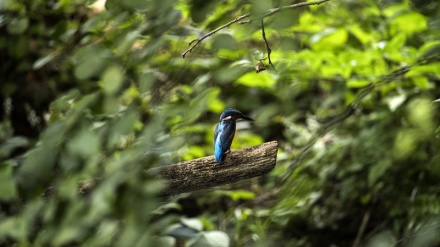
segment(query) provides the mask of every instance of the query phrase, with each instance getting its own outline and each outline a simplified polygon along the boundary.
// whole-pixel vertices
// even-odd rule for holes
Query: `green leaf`
[[[339,75],[343,75],[344,72],[343,69],[335,64],[330,64],[332,65],[325,65],[320,67],[320,71],[322,76],[325,77],[331,77]]]
[[[439,244],[440,242],[440,231],[439,227],[440,219],[438,215],[433,215],[432,217],[428,217],[426,221],[421,224],[420,228],[417,228],[417,229],[414,234],[414,238],[411,242],[411,246],[435,246]]]
[[[272,1],[265,1],[253,0],[249,2],[251,2],[251,6],[250,11],[252,16],[258,17],[262,15],[272,8]]]
[[[124,54],[129,52],[130,49],[132,49],[134,43],[139,37],[140,36],[138,31],[133,31],[126,34],[125,35],[121,40],[118,45],[118,53]]]
[[[24,33],[27,29],[29,26],[29,19],[27,18],[15,18],[7,25],[7,29],[10,34],[18,35]]]
[[[396,17],[392,20],[392,32],[395,34],[399,34],[397,33],[401,32],[407,35],[422,31],[427,29],[427,20],[425,16],[416,12],[411,12],[409,13],[403,14]]]
[[[204,232],[200,233],[196,240],[189,246],[193,247],[230,247],[229,243],[230,241],[229,237],[226,233],[219,231],[212,231],[208,232]]]
[[[250,87],[271,88],[275,83],[275,78],[278,76],[272,75],[269,73],[257,73],[259,74],[253,73],[247,73],[237,79],[237,83],[240,84]]]
[[[394,156],[398,159],[403,159],[412,155],[417,146],[419,135],[417,130],[405,129],[401,130],[401,132],[400,130],[395,139],[394,147],[393,152]]]
[[[222,49],[235,50],[236,48],[236,42],[234,38],[231,35],[227,34],[220,34],[215,36],[213,41],[211,45],[211,48],[218,49]]]
[[[17,194],[17,191],[13,177],[13,170],[11,165],[6,164],[2,164],[1,166],[0,164],[0,201],[5,201],[10,200],[16,198]]]
[[[56,235],[53,241],[54,246],[61,246],[72,242],[78,239],[81,239],[82,232],[82,228],[81,225],[77,224],[73,224],[69,226],[62,227]]]
[[[111,66],[106,69],[102,75],[102,79],[100,83],[100,85],[103,89],[105,93],[109,95],[113,95],[117,93],[120,87],[123,80],[123,71],[121,67],[117,66]]]
[[[91,46],[79,50],[77,54],[77,59],[78,61],[74,72],[76,77],[81,80],[87,79],[91,77],[99,74],[106,65],[108,61],[110,61],[111,56],[110,52],[106,49],[102,47],[96,46]]]
[[[398,95],[392,96],[387,98],[386,101],[388,106],[390,110],[391,111],[393,112],[397,109],[404,103],[407,98],[408,97],[404,94],[400,94]]]
[[[50,147],[47,145],[42,145],[28,152],[24,161],[17,170],[16,174],[16,178],[18,185],[18,187],[26,193],[26,196],[33,196],[41,190],[51,178],[56,154],[54,147]]]
[[[387,159],[384,159],[379,162],[375,163],[369,170],[368,177],[368,183],[369,187],[373,187],[376,182],[380,179],[391,166],[392,164],[391,160]]]
[[[100,148],[100,144],[99,139],[95,133],[91,131],[83,129],[83,130],[78,133],[68,142],[67,146],[67,150],[71,153],[78,156],[83,158],[87,158],[94,155],[98,153]]]
[[[363,79],[349,79],[351,80],[347,81],[347,87],[352,88],[361,88],[366,86],[370,84],[371,83],[367,80]]]
[[[175,224],[171,225],[165,229],[165,234],[170,236],[187,239],[196,237],[197,235],[198,237],[198,231],[195,230],[191,228],[183,226],[180,224]]]
[[[420,54],[424,54],[428,52],[433,48],[440,46],[440,41],[438,40],[432,40],[427,42],[426,42],[419,48],[419,52]],[[429,54],[428,55],[429,57]]]
[[[434,116],[435,111],[431,102],[432,101],[428,99],[421,98],[417,99],[413,99],[408,106],[408,119],[411,124],[420,128],[418,133],[420,137],[426,136],[427,137],[431,135],[434,128]]]
[[[438,62],[436,63],[440,62],[440,43],[436,42],[438,43],[433,43],[426,45],[428,46],[423,46],[420,50],[422,53],[423,51],[423,59],[425,59],[427,63],[432,62],[430,63]]]
[[[199,219],[195,218],[181,218],[180,221],[184,226],[188,227],[197,231],[202,231],[203,229],[203,225],[201,221]]]
[[[419,76],[417,77],[413,77],[411,78],[415,85],[419,88],[423,90],[433,89],[435,86],[430,83],[428,78],[424,76]]]
[[[345,45],[348,37],[348,34],[347,30],[341,28],[339,29],[335,29],[329,28],[322,32],[317,34],[313,35],[310,41],[312,49],[316,51],[326,50],[330,50],[342,47]]]
[[[268,23],[267,27],[271,28],[272,29],[278,29],[276,30],[285,29],[291,27],[297,23],[299,22],[299,16],[300,16],[298,12],[293,12],[294,14],[293,13],[292,15],[292,11],[285,11],[277,14],[278,15],[273,16],[273,21],[269,23]],[[266,28],[266,23],[265,26]]]
[[[56,57],[56,53],[51,53],[45,56],[40,58],[34,62],[33,67],[34,70],[37,70],[44,66],[51,61]]]
[[[106,8],[110,10],[126,10],[137,11],[141,12],[147,10],[149,5],[150,5],[150,1],[136,0],[109,0],[105,2],[105,4]]]
[[[403,33],[397,33],[387,45],[387,48],[390,50],[399,50],[405,45],[406,41],[406,35]]]
[[[205,110],[208,105],[209,100],[213,97],[218,94],[218,88],[214,88],[205,91],[202,93],[198,94],[195,98],[190,101],[188,110],[186,114],[184,119],[186,124],[187,123],[191,123],[195,121],[200,117],[201,113]]]
[[[0,159],[8,157],[15,149],[21,147],[25,147],[28,145],[28,141],[26,138],[20,137],[14,137],[9,139],[8,139],[3,143],[0,146]]]
[[[350,26],[349,30],[361,43],[365,45],[365,44],[369,43],[372,37],[371,38],[371,34],[367,33],[362,29],[360,28],[358,24],[357,24]]]
[[[191,7],[190,11],[191,17],[191,18],[195,23],[199,23],[205,20],[206,16],[211,12],[215,5],[213,4],[216,3],[211,1],[197,0],[192,0],[188,3]]]
[[[0,236],[5,237],[10,237],[14,239],[23,240],[25,240],[24,239],[26,235],[26,228],[25,228],[23,220],[19,217],[8,217],[10,218],[3,219],[0,223]]]
[[[303,12],[305,13],[302,13],[299,19],[300,25],[293,27],[293,30],[298,31],[308,32],[313,33],[321,32],[323,28],[321,24],[320,26],[317,22],[315,17],[312,13],[308,12]]]
[[[125,112],[124,116],[118,118],[112,123],[111,127],[111,131],[108,137],[108,141],[107,146],[108,148],[112,148],[118,145],[119,144],[120,146],[122,141],[123,141],[125,136],[128,135],[133,134],[137,124],[139,118],[139,114],[137,111],[131,110],[133,111]]]
[[[440,74],[440,64],[438,63],[433,63],[435,64],[431,64],[418,66],[413,67],[405,76],[410,78],[414,76],[418,76],[432,73],[433,74]]]
[[[176,245],[177,240],[174,238],[170,236],[160,236],[159,238],[158,236],[159,246],[168,247],[175,247]]]
[[[205,154],[204,149],[198,146],[191,146],[188,151],[183,157],[184,160],[191,160],[197,158],[199,158],[205,156]]]
[[[231,192],[230,196],[232,200],[236,201],[241,200],[250,200],[256,197],[254,193],[250,191],[241,190],[237,190],[232,192]]]

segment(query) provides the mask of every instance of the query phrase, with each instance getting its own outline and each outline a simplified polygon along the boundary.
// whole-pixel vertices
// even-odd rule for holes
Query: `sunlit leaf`
[[[194,218],[182,218],[180,221],[182,224],[197,231],[201,231],[203,228],[202,222],[198,219]]]
[[[188,150],[188,152],[183,156],[184,160],[191,160],[197,158],[203,157],[205,156],[205,152],[203,148],[195,146],[191,146]]]
[[[123,72],[121,68],[117,66],[111,66],[104,71],[102,75],[102,82],[101,80],[100,85],[104,90],[104,92],[111,95],[116,93],[120,87],[123,79]]]
[[[236,190],[238,191],[233,191],[230,195],[231,199],[236,201],[239,200],[249,200],[255,198],[255,194],[253,192],[241,190]]]
[[[347,87],[356,88],[361,88],[366,86],[370,84],[371,82],[367,80],[361,79],[352,79],[347,82]]]
[[[191,247],[229,247],[229,237],[226,233],[219,231],[211,231],[209,232],[204,232],[200,233],[196,240],[196,241],[191,244]]]
[[[42,57],[35,61],[33,65],[33,69],[39,69],[44,66],[51,61],[56,57],[56,54],[52,53],[51,53],[46,56]]]
[[[434,111],[433,106],[430,100],[426,99],[417,99],[412,101],[408,108],[408,119],[412,125],[420,127],[419,135],[424,133],[427,137],[433,130],[433,123]]]
[[[414,151],[416,147],[419,137],[418,139],[417,131],[408,129],[408,130],[400,130],[395,140],[393,153],[396,158],[401,159],[405,158],[411,155]]]
[[[407,96],[403,94],[395,96],[394,96],[387,99],[387,103],[391,111],[395,111],[398,107],[402,105],[407,98]]]
[[[183,226],[180,224],[174,224],[170,226],[165,230],[166,235],[176,237],[189,239],[187,238],[193,238],[197,236],[198,233],[199,232],[191,228],[184,226]]]
[[[358,25],[354,25],[350,27],[350,32],[363,44],[367,44],[371,39],[371,35],[367,33]]]
[[[402,48],[405,44],[406,40],[406,37],[404,33],[400,33],[396,35],[395,35],[387,45],[391,51],[391,49],[393,49],[398,50]]]
[[[252,87],[254,87],[269,88],[273,86],[275,82],[275,76],[268,73],[257,73],[259,74],[253,73],[247,73],[237,79],[237,83],[247,86]]]
[[[400,15],[394,18],[392,23],[396,29],[392,30],[397,34],[398,32],[402,32],[406,34],[410,34],[421,31],[425,30],[427,27],[427,19],[423,15],[416,12],[410,12],[412,13],[408,13]]]
[[[324,50],[326,50],[338,48],[344,46],[346,42],[348,37],[348,32],[344,29],[328,29],[324,31],[313,36],[312,37],[310,41],[312,48],[317,51]]]

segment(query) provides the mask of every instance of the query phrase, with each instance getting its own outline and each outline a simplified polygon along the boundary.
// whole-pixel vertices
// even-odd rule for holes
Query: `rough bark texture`
[[[228,154],[224,162],[220,163],[215,163],[214,156],[210,156],[189,161],[152,169],[146,172],[167,180],[169,187],[162,193],[165,195],[172,195],[227,184],[246,179],[262,175],[267,173],[275,167],[277,155],[278,145],[277,141],[272,141],[250,148],[234,151]]]

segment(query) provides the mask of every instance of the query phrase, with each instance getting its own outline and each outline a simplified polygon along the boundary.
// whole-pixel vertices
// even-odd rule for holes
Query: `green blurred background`
[[[191,0],[110,0],[96,2],[92,0],[2,0],[0,4],[0,57],[2,113],[0,127],[0,246],[360,246],[440,246],[440,142],[438,138],[440,82],[440,3],[435,0],[332,0],[323,4],[283,11],[264,19],[266,34],[276,71],[268,65],[266,49],[257,17],[272,8],[298,3],[291,0],[254,1],[233,0],[213,1]],[[268,175],[238,183],[167,198],[158,196],[165,183],[143,173],[150,168],[213,155],[213,130],[222,111],[229,107],[235,108],[257,120],[253,124],[241,126],[232,146],[233,150],[257,145],[267,141],[278,140],[280,147],[276,168]],[[211,36],[182,58],[189,42],[248,12],[253,22],[233,25]],[[255,66],[261,59],[268,69],[256,74]],[[405,74],[391,74],[395,70],[407,66],[410,71]],[[352,102],[356,102],[346,118],[340,115]],[[368,91],[362,91],[367,85],[376,85]]]

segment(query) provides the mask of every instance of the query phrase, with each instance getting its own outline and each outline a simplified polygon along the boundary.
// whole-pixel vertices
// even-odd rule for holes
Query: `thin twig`
[[[273,15],[281,11],[301,7],[313,5],[318,5],[329,1],[331,0],[319,0],[321,1],[308,2],[304,2],[291,5],[283,6],[278,8],[270,9],[267,13],[262,16],[262,18],[265,18]]]
[[[190,46],[191,47],[182,53],[182,57],[185,58],[185,57],[188,52],[192,52],[192,51],[200,42],[214,34],[219,31],[237,22],[241,21],[241,20],[250,16],[250,14],[247,14],[240,16],[233,20],[217,28],[218,29],[213,30],[200,38],[195,39],[189,42],[188,46]]]
[[[357,247],[359,246],[367,225],[370,217],[371,211],[371,204],[368,209],[365,213],[362,220],[361,224],[359,228],[355,239],[353,243],[353,247]]]
[[[269,46],[268,42],[266,38],[264,26],[264,22],[262,18],[261,20],[261,24],[262,36],[265,42],[266,47],[267,51],[268,61],[269,63],[275,71],[276,71],[276,70],[271,60],[271,56],[270,58],[271,52],[271,48]]]
[[[216,33],[221,30],[226,28],[233,24],[238,22],[241,24],[249,23],[253,20],[249,20],[241,22],[239,22],[245,18],[252,16],[249,13],[248,14],[242,15],[231,21],[206,34],[200,38],[197,38],[189,42],[188,46],[190,46],[190,48],[189,48],[182,53],[182,57],[185,58],[186,54],[192,52],[193,49],[198,45],[205,39]],[[284,6],[277,8],[271,9],[261,17],[262,20],[267,17],[271,16],[283,10],[292,9],[300,7],[308,6],[313,5],[318,5],[331,0],[322,0],[320,1],[308,2],[304,2],[296,4],[285,6]]]

